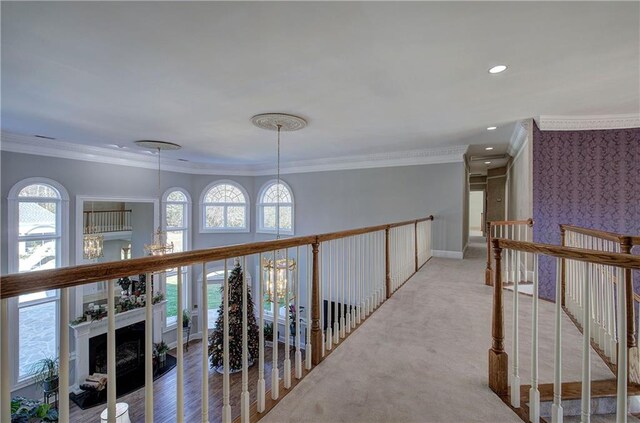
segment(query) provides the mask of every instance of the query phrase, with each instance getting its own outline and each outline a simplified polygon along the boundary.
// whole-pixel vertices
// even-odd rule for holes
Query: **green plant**
[[[54,390],[57,386],[58,380],[59,362],[57,358],[46,357],[39,360],[33,364],[29,372],[32,376],[36,385],[42,387],[46,390]]]
[[[169,348],[167,344],[163,341],[154,344],[154,350],[156,354],[157,355],[166,354],[169,350]]]
[[[183,327],[188,327],[190,323],[191,319],[191,314],[188,309],[184,309],[182,313],[183,319]]]
[[[265,323],[263,330],[264,334],[264,339],[268,341],[272,339],[273,335],[273,325],[270,323]]]
[[[52,408],[50,404],[46,404],[41,401],[22,397],[16,397],[11,399],[11,423],[51,422],[58,422],[58,414],[57,410]]]

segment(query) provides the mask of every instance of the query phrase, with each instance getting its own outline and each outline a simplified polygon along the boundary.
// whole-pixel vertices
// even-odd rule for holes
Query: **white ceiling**
[[[343,3],[81,2],[2,2],[2,130],[20,134],[40,134],[67,141],[99,146],[118,144],[132,147],[136,139],[159,139],[183,144],[184,150],[167,154],[197,162],[249,165],[274,161],[275,134],[251,126],[250,116],[268,111],[300,114],[310,122],[306,130],[283,135],[283,160],[303,160],[461,145],[496,146],[492,153],[505,153],[516,120],[542,115],[587,115],[640,113],[639,29],[640,5],[636,2],[616,3],[566,2],[421,3],[359,2]],[[486,72],[492,65],[509,64],[508,72],[494,76]],[[498,130],[487,132],[485,127],[496,125]]]

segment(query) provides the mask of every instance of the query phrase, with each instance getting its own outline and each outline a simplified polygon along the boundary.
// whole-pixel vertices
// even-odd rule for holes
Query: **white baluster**
[[[340,334],[340,338],[344,338],[346,335],[346,318],[345,314],[346,298],[346,283],[347,261],[348,254],[346,244],[346,239],[341,237],[341,246],[342,251],[340,263],[341,263],[340,280]]]
[[[590,422],[591,408],[590,404],[591,400],[591,371],[590,367],[591,361],[590,350],[591,328],[591,277],[592,273],[590,268],[590,264],[583,264],[585,277],[584,280],[585,288],[583,291],[583,305],[584,303],[583,316],[584,323],[583,330],[583,349],[582,372],[581,418],[581,422],[586,423]]]
[[[11,394],[9,380],[9,371],[10,367],[9,356],[9,330],[8,307],[9,309],[8,299],[0,299],[0,389],[0,421],[7,422],[11,422]]]
[[[354,280],[353,275],[353,237],[349,237],[347,240],[348,246],[348,251],[347,258],[348,256],[347,267],[346,296],[346,314],[345,319],[346,325],[345,329],[346,333],[350,333],[352,328],[351,309],[351,288]]]
[[[285,288],[285,326],[284,330],[285,346],[284,371],[283,369],[284,383],[284,387],[288,390],[291,386],[291,370],[290,347],[290,296],[289,296],[292,273],[289,266],[289,250],[286,248],[285,265],[286,263],[285,273],[286,277]]]
[[[627,420],[627,388],[628,370],[627,331],[626,292],[626,286],[623,273],[624,269],[618,268],[618,299],[617,303],[618,317],[618,331],[619,335],[618,355],[617,378],[617,400],[616,423],[625,423]]]
[[[242,267],[242,381],[241,404],[241,423],[249,423],[250,419],[250,394],[248,388],[248,358],[249,354],[248,347],[248,285],[246,268],[246,256],[243,256]]]
[[[68,288],[62,288],[60,292],[59,317],[60,348],[59,353],[59,403],[58,410],[60,423],[69,421],[69,333],[69,295]]]
[[[554,395],[551,414],[552,418],[552,423],[563,423],[563,408],[561,404],[562,392],[562,312],[563,314],[561,303],[562,296],[561,289],[561,262],[559,258],[556,261],[556,278],[555,313],[555,338],[554,361]],[[534,279],[538,282],[539,267],[536,259],[534,263]]]
[[[307,282],[306,287],[307,298],[306,317],[307,315],[306,324],[306,333],[305,356],[305,369],[310,370],[312,366],[311,341],[311,326],[312,294],[312,252],[310,246],[306,245],[307,257],[307,276],[306,280]],[[320,284],[323,278],[319,277]],[[321,288],[318,292],[322,293]],[[319,266],[320,270],[321,266]]]
[[[333,320],[334,318],[332,304],[332,282],[334,274],[333,269],[334,262],[333,257],[333,241],[327,241],[328,253],[327,252],[328,257],[327,282],[328,289],[327,310],[326,335],[326,349],[331,351],[333,340]]]
[[[154,408],[153,373],[153,291],[150,298],[148,294],[145,297],[145,392],[145,423],[153,423],[154,419]],[[152,273],[146,273],[146,280],[151,281],[152,279]],[[147,284],[147,289],[151,292],[151,282]],[[208,343],[202,342],[206,345]],[[208,368],[206,365],[205,370]]]
[[[202,349],[202,353],[201,396],[201,414],[203,423],[209,423],[209,395],[208,372],[209,368],[208,351],[208,284],[206,262],[202,264],[201,307],[200,315],[201,314],[202,341],[201,345]],[[152,309],[148,308],[147,311],[147,319],[152,313]],[[151,392],[153,389],[152,385],[153,380],[151,376]]]
[[[531,423],[538,423],[540,419],[540,394],[538,388],[538,303],[539,299],[538,296],[539,284],[537,268],[538,268],[538,255],[534,253],[533,260],[534,273],[533,278],[532,307],[532,336],[531,387],[529,391],[529,407],[530,411],[529,418]],[[525,263],[527,262],[527,254],[525,254]],[[525,264],[525,271],[527,268]]]
[[[177,269],[177,327],[176,366],[177,370],[176,377],[176,387],[177,403],[176,407],[177,417],[177,422],[180,423],[184,421],[184,360],[183,345],[184,341],[183,334],[183,311],[184,307],[183,302],[183,292],[182,269],[179,265]]]
[[[263,253],[259,253],[259,261],[260,271],[258,292],[259,312],[259,354],[257,392],[257,411],[260,413],[264,412],[265,408],[266,390],[266,386],[264,374],[264,345],[265,341],[264,336],[264,286]]]
[[[294,324],[295,328],[295,336],[294,340],[295,344],[295,377],[300,380],[302,376],[302,361],[300,340],[301,336],[300,327],[301,304],[300,289],[301,282],[300,275],[300,268],[301,264],[300,255],[300,248],[296,246],[296,258],[297,262],[296,269],[296,276],[294,285],[295,291],[294,305],[295,307],[295,320]]]
[[[514,275],[513,304],[513,325],[512,364],[511,395],[511,403],[514,408],[520,408],[520,387],[519,364],[519,298],[518,285],[517,270]],[[514,250],[511,254],[511,268],[513,273],[514,265],[517,261],[518,252]]]
[[[230,389],[229,368],[229,294],[229,279],[227,258],[224,261],[224,273],[223,296],[223,381],[223,396],[222,419],[223,423],[231,423]],[[277,344],[274,342],[274,350],[277,350]],[[178,322],[178,327],[180,327],[182,323]],[[275,325],[274,326],[274,332],[276,332]],[[179,309],[178,316],[181,314]]]
[[[279,379],[278,356],[278,342],[279,300],[277,290],[277,285],[276,281],[277,275],[277,252],[273,251],[272,281],[272,314],[273,318],[272,359],[271,391],[271,396],[275,401],[279,396]]]
[[[319,263],[319,269],[320,293],[321,293],[318,306],[320,310],[321,345],[322,343],[321,356],[325,357],[326,341],[326,332],[325,328],[326,324],[326,318],[324,304],[324,299],[326,295],[326,276],[327,274],[325,266],[326,261],[324,259],[325,251],[321,242],[318,247],[319,251],[318,257]],[[309,289],[307,290],[311,291],[312,281],[312,276],[311,276],[308,283]],[[310,259],[309,263],[312,263],[312,252],[310,252]],[[310,270],[310,275],[312,275],[312,270]],[[307,355],[311,355],[309,351]]]
[[[357,275],[356,279],[357,283],[356,298],[356,324],[360,324],[362,317],[362,292],[363,272],[362,268],[363,264],[363,260],[362,255],[363,255],[362,244],[362,235],[358,235],[356,239],[357,242],[356,247],[356,263]]]
[[[115,280],[112,279],[107,281],[107,316],[108,320],[107,341],[107,399],[108,423],[116,423],[116,336],[115,313]]]

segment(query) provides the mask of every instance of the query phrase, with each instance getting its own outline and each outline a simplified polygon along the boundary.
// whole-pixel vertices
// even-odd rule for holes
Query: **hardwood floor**
[[[184,378],[185,382],[184,393],[185,411],[184,422],[196,422],[201,421],[201,341],[192,341],[189,345],[189,351],[184,353]],[[172,370],[154,382],[154,423],[172,423],[176,421],[175,413],[176,407],[176,368]],[[209,368],[209,415],[212,422],[221,421],[222,397],[222,384],[223,376]],[[138,390],[118,398],[117,402],[124,402],[129,404],[129,414],[132,423],[144,422],[144,386]],[[71,402],[70,421],[79,423],[90,422],[100,422],[100,413],[106,408],[106,404],[83,410]],[[242,372],[230,375],[232,419],[240,415],[240,400],[242,377]],[[257,361],[249,370],[249,391],[252,404],[256,399],[256,389],[258,377],[258,366]],[[271,386],[272,347],[265,347],[265,372],[266,390],[269,391]],[[284,344],[280,343],[278,347],[278,366],[281,371],[281,380],[284,366]],[[291,350],[292,370],[294,366],[294,349]],[[304,366],[304,350],[302,350],[303,362]],[[175,355],[175,349],[169,353]]]

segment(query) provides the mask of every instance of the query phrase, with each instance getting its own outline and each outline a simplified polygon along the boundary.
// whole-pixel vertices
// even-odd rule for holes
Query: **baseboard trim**
[[[458,259],[463,259],[464,253],[460,251],[438,250],[432,250],[432,256],[435,257],[441,258]]]

